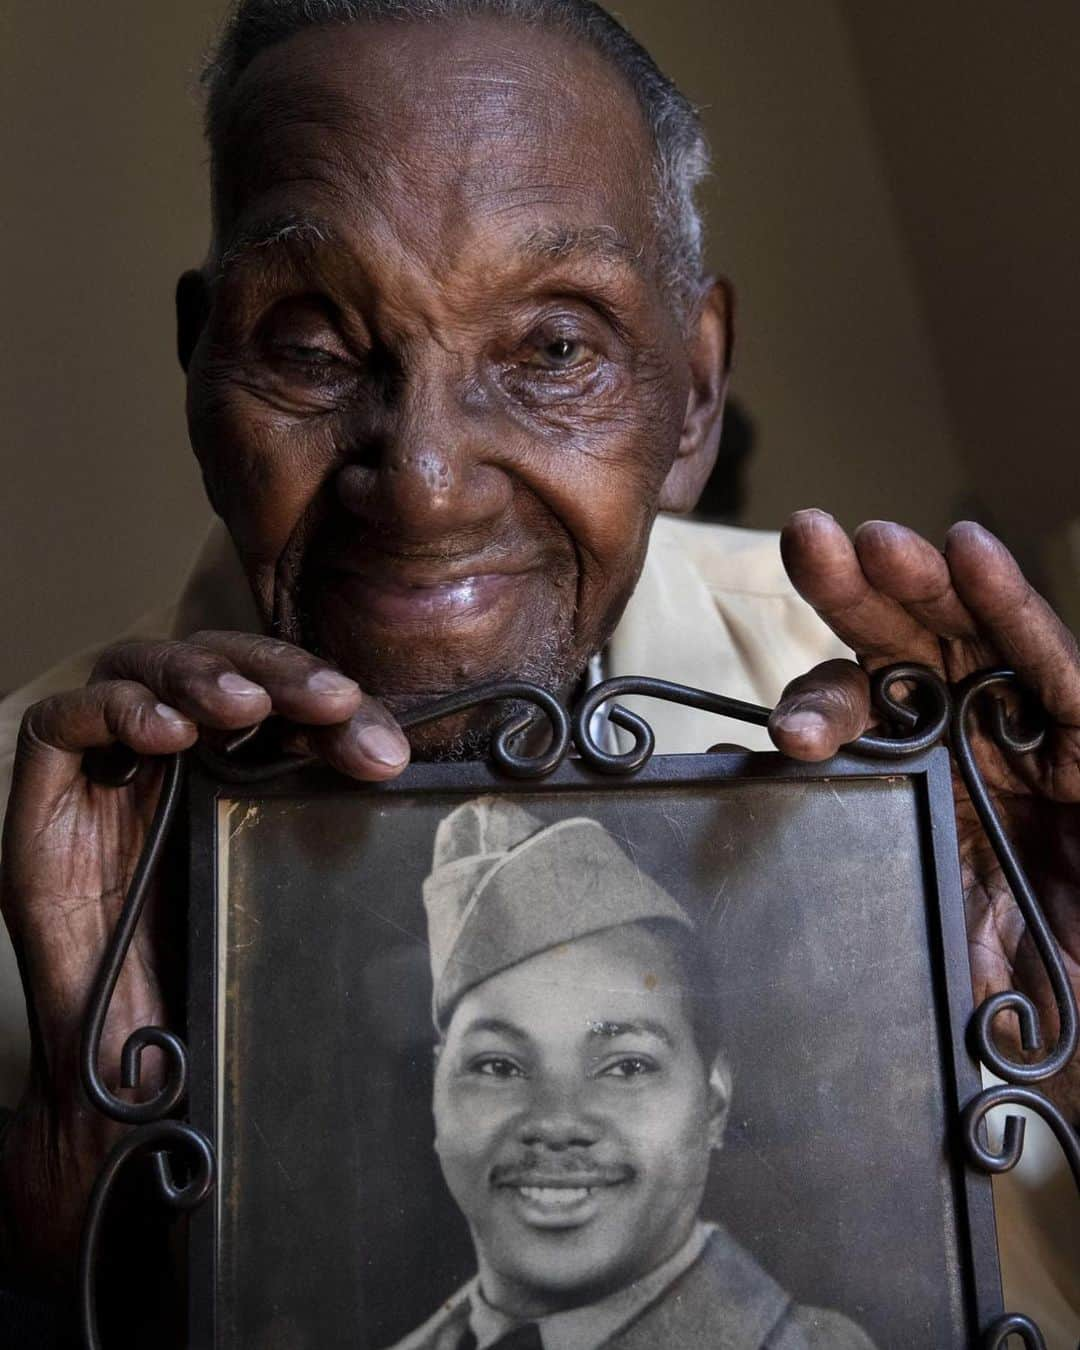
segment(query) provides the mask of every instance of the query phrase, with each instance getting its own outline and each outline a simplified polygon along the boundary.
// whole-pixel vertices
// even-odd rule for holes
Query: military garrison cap
[[[670,921],[692,930],[690,917],[661,887],[635,865],[600,822],[579,816],[546,826],[511,800],[482,796],[455,809],[441,821],[436,832],[432,868],[423,886],[434,988],[433,1013],[436,1027],[444,1031],[461,996],[492,976],[539,953],[605,929],[648,920]]]

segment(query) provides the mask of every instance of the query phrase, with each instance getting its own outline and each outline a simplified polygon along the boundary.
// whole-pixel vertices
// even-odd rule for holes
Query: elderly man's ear
[[[687,352],[691,379],[678,451],[661,490],[659,506],[661,510],[678,513],[691,510],[696,503],[715,462],[720,440],[723,409],[733,348],[734,293],[729,282],[721,278],[707,278],[703,284],[687,339]]]
[[[732,1077],[731,1070],[725,1059],[718,1054],[711,1065],[708,1080],[708,1105],[709,1115],[708,1138],[710,1149],[717,1150],[722,1147],[732,1095]]]
[[[180,278],[176,286],[177,349],[180,363],[186,374],[209,313],[209,291],[204,273],[199,270],[188,270]]]

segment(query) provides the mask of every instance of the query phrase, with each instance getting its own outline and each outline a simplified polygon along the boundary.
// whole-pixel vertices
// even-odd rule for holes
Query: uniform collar
[[[664,1293],[667,1288],[698,1260],[715,1227],[698,1220],[687,1240],[677,1252],[641,1279],[595,1303],[551,1315],[538,1321],[543,1350],[598,1350]],[[477,1278],[468,1288],[470,1307],[469,1324],[477,1341],[477,1350],[487,1350],[501,1337],[521,1323],[493,1306],[485,1299]]]

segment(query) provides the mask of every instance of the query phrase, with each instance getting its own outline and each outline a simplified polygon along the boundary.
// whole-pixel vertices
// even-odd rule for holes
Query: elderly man
[[[437,1151],[447,1184],[470,1226],[479,1274],[394,1350],[705,1350],[716,1345],[728,1350],[873,1350],[868,1338],[841,1314],[797,1305],[722,1227],[699,1219],[712,1151],[720,1147],[731,1096],[731,1075],[718,1043],[711,984],[689,915],[631,860],[595,819],[572,818],[544,827],[517,804],[482,798],[453,810],[437,830],[432,871],[425,883],[437,1048],[434,1106]]]
[[[570,695],[595,657],[610,670],[663,674],[771,701],[787,686],[769,730],[782,751],[821,760],[868,725],[867,671],[899,658],[924,661],[954,680],[975,667],[1008,663],[1019,670],[1051,715],[1043,749],[1018,758],[981,742],[981,765],[1071,958],[1078,956],[1076,806],[1080,793],[1080,664],[1073,639],[990,534],[968,523],[951,530],[944,553],[902,526],[873,521],[850,538],[822,511],[795,516],[781,539],[788,576],[824,625],[780,577],[770,542],[671,520],[692,505],[716,454],[731,337],[729,289],[704,275],[693,193],[707,160],[694,112],[621,27],[586,0],[241,0],[208,76],[214,219],[208,258],[178,284],[179,352],[187,373],[190,437],[223,529],[177,613],[42,679],[3,706],[14,765],[5,829],[2,904],[23,974],[33,1031],[32,1074],[8,1129],[1,1174],[10,1258],[32,1278],[68,1276],[89,1185],[114,1134],[82,1100],[74,1059],[89,983],[153,805],[159,779],[151,758],[129,789],[100,789],[80,774],[83,751],[120,741],[150,758],[278,714],[301,744],[347,775],[371,781],[399,774],[411,754],[394,714],[448,690],[515,673]],[[975,995],[1018,986],[1035,999],[1047,1039],[1057,1034],[1054,1006],[1022,923],[958,789]],[[177,1023],[175,968],[161,922],[144,927],[116,992],[102,1048],[114,1082],[119,1047],[134,1025]],[[479,752],[492,714],[478,713],[419,733],[411,750],[420,757]],[[656,720],[660,749],[702,748],[711,734],[696,717]],[[1079,1100],[1076,1073],[1056,1088],[1071,1112]],[[1003,1018],[998,1035],[1019,1056],[1018,1030]]]

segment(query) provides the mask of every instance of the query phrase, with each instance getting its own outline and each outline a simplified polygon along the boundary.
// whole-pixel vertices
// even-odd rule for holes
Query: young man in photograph
[[[479,1273],[394,1350],[752,1350],[872,1350],[867,1336],[840,1313],[798,1305],[723,1228],[700,1218],[712,1151],[720,1147],[731,1096],[731,1073],[718,1044],[704,957],[689,916],[663,889],[636,867],[598,821],[575,817],[546,827],[515,804],[480,798],[455,810],[438,827],[432,871],[425,884],[438,1045],[434,1093],[436,1147],[445,1179],[472,1232]]]

